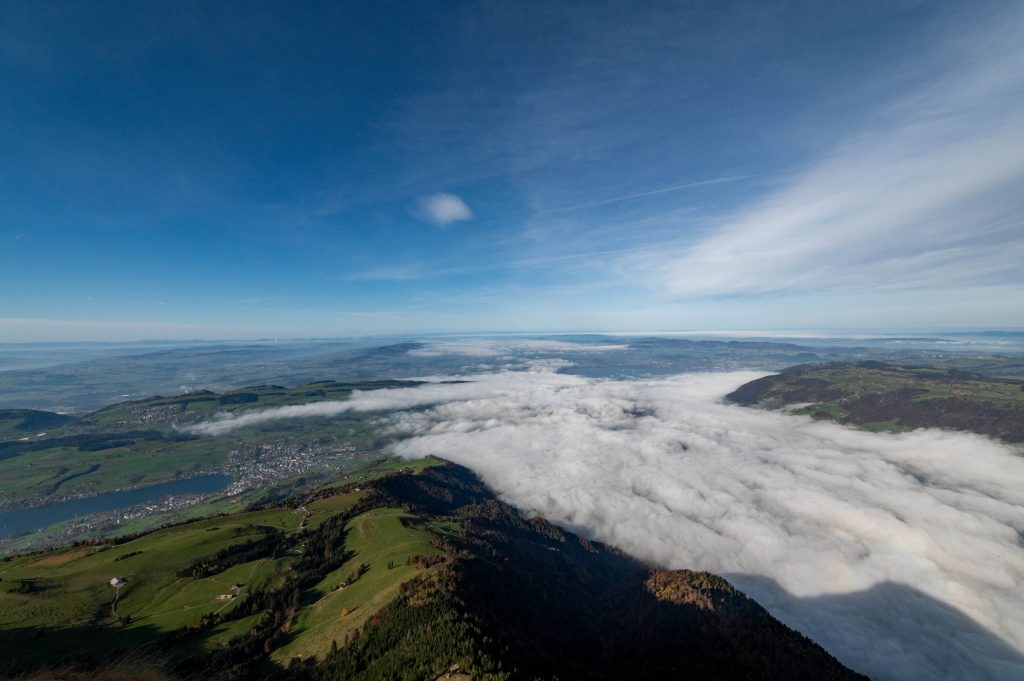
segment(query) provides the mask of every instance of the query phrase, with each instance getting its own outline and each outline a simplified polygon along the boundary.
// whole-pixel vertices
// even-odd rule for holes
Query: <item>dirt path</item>
[[[112,615],[116,620],[118,617],[116,610],[116,605],[118,601],[120,593],[122,587],[115,587],[115,596],[111,604],[111,611]]]

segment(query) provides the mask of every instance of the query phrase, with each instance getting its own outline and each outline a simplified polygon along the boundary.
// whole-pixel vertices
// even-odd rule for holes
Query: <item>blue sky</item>
[[[136,4],[4,2],[0,9],[0,340],[339,336],[383,333],[606,330],[1011,328],[1024,321],[1024,6],[1016,2],[472,3],[144,3]]]

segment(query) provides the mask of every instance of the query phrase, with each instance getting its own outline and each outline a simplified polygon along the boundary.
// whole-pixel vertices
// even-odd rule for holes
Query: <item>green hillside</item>
[[[286,504],[185,523],[126,540],[11,557],[0,562],[0,674],[38,673],[59,661],[87,671],[133,664],[161,678],[334,680],[339,679],[435,679],[450,670],[485,679],[568,678],[622,679],[640,672],[652,678],[737,679],[860,679],[809,640],[781,624],[722,579],[705,573],[659,571],[537,519],[527,519],[499,500],[466,469],[434,460],[386,466]]]
[[[892,365],[879,362],[862,362],[799,366],[746,384],[727,396],[727,400],[743,405],[773,408],[789,408],[794,412],[872,430],[898,431],[929,427],[969,431],[987,435],[1012,443],[1024,443],[1024,381],[994,378],[954,369]]]

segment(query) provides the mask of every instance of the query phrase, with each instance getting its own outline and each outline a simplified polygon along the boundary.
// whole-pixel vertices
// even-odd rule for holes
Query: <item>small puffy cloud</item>
[[[464,221],[472,219],[472,212],[466,203],[459,197],[452,194],[442,193],[436,193],[431,195],[421,197],[419,201],[419,215],[425,219],[441,226],[445,226],[457,221]]]

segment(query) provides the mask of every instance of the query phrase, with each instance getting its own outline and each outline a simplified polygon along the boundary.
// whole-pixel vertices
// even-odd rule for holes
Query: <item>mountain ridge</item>
[[[116,544],[36,555],[34,562],[51,565],[29,579],[30,565],[3,576],[7,603],[31,605],[31,599],[60,599],[60,575],[70,583],[76,562],[123,574],[128,588],[115,618],[100,606],[90,632],[50,625],[42,637],[5,626],[9,644],[20,649],[45,647],[44,660],[66,647],[83,655],[82,668],[94,668],[144,647],[162,670],[179,678],[235,679],[274,678],[294,680],[436,678],[455,665],[477,679],[575,678],[613,679],[638,673],[653,678],[740,679],[861,679],[813,642],[784,625],[720,577],[708,573],[654,569],[614,549],[565,531],[540,518],[527,518],[497,498],[470,470],[439,460],[332,487],[304,499],[291,499],[282,518],[307,513],[298,530],[262,531],[243,544],[228,537],[228,555],[250,550],[237,565],[218,552],[222,564],[200,570],[201,576],[161,580],[131,573],[132,562],[157,549],[151,534]],[[196,616],[175,615],[185,626],[157,633],[153,617],[144,627],[132,624],[131,611],[147,613],[138,592],[148,580],[186,590],[218,578],[225,583],[257,561],[279,561],[281,570],[264,583],[218,611]],[[423,537],[401,567],[390,552],[401,542],[384,541],[382,554],[366,548],[367,532],[394,518],[402,540],[422,531]],[[394,595],[371,611],[345,600],[362,586],[395,576]],[[233,519],[227,516],[170,529],[176,541],[200,541]],[[211,646],[201,643],[223,628],[236,633]],[[208,545],[193,564],[208,564],[214,544]],[[345,635],[334,638],[319,636],[332,627]],[[352,617],[363,617],[358,627],[343,624]],[[337,513],[321,513],[328,503]],[[359,567],[344,580],[349,565]],[[253,513],[279,513],[273,508]]]

